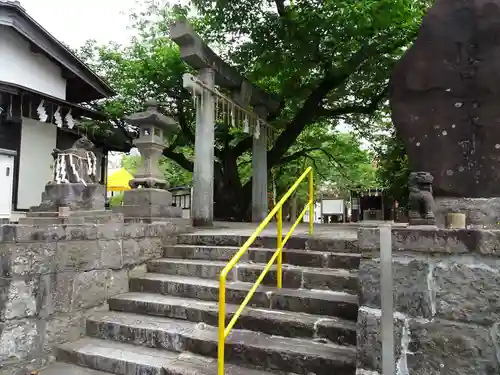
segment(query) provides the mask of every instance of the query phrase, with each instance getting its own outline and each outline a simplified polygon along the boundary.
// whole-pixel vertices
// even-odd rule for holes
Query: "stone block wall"
[[[0,225],[0,375],[26,374],[29,369],[38,369],[52,359],[52,350],[55,345],[69,341],[75,341],[83,335],[86,316],[96,310],[107,308],[106,303],[108,298],[128,291],[128,280],[131,275],[147,272],[145,264],[150,259],[162,257],[164,245],[175,240],[175,234],[188,230],[184,220],[173,220],[167,223],[152,224],[132,223],[122,223],[75,225],[58,225],[38,227],[27,225]]]
[[[392,236],[393,246],[393,280],[396,375],[487,375],[500,374],[500,231],[486,230],[449,230],[430,228],[393,228]],[[361,292],[357,342],[358,356],[358,375],[365,374],[375,375],[381,373],[381,357],[380,324],[381,320],[380,293],[379,230],[375,229],[360,229],[358,233],[359,246],[362,253],[362,259],[359,272]]]

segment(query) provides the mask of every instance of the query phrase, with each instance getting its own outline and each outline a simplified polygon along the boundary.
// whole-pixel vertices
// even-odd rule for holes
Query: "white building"
[[[51,154],[54,148],[67,149],[81,135],[74,124],[81,117],[102,119],[102,115],[84,108],[77,103],[108,97],[114,95],[114,91],[96,75],[65,46],[51,35],[25,12],[19,3],[0,0],[0,211],[0,218],[10,218],[12,213],[26,211],[32,206],[40,204],[42,192],[46,183],[52,179],[51,164],[53,160]],[[102,163],[100,180],[104,181],[107,152],[113,148],[104,146],[90,135],[88,136],[98,147],[95,152]]]

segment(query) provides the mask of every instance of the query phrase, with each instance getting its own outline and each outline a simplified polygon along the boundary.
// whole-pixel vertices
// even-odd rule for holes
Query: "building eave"
[[[108,121],[107,115],[103,113],[60,99],[26,87],[2,81],[0,81],[0,106],[3,110],[0,113],[11,112],[19,118],[23,117],[23,98],[25,103],[36,101],[35,102],[37,106],[40,100],[44,100],[51,118],[54,107],[60,107],[66,111],[71,110],[72,115],[76,118],[87,118],[102,121]],[[111,151],[128,152],[133,146],[132,141],[126,141],[120,142],[116,137],[125,130],[116,128],[112,130],[114,136],[106,138],[89,134],[89,138],[97,145],[102,148]],[[18,107],[21,109],[12,108],[12,102],[5,99],[6,95],[11,97],[15,96],[21,98]],[[70,129],[66,127],[60,127],[61,131],[77,134],[81,131],[77,128]],[[24,112],[32,113],[35,119],[36,110],[26,110]],[[28,103],[28,107],[32,106]],[[52,107],[52,112],[49,108]]]
[[[114,96],[116,93],[108,84],[95,73],[66,46],[58,40],[32,18],[28,14],[20,4],[15,2],[7,2],[0,0],[0,25],[11,28],[35,46],[48,57],[62,67],[66,75],[72,76],[83,83],[89,88],[85,94],[80,97],[76,92],[73,99],[69,94],[67,99],[73,102],[82,102]]]
[[[27,95],[34,96],[47,101],[56,105],[63,106],[70,108],[73,112],[75,116],[80,117],[84,117],[102,121],[107,119],[106,115],[102,113],[62,99],[55,97],[27,87],[3,81],[0,81],[0,92],[9,93],[15,95]]]

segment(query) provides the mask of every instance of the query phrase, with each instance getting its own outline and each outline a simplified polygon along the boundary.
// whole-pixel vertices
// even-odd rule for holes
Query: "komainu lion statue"
[[[432,191],[433,176],[427,172],[411,172],[409,178],[409,189],[408,212],[409,221],[410,225],[435,225],[435,217],[436,207]]]
[[[97,169],[97,159],[95,155],[91,150],[95,146],[87,137],[81,137],[68,149],[64,150],[54,149],[52,155],[55,159],[54,166],[54,181],[56,184],[67,183],[81,183],[85,185],[95,183],[96,183]]]

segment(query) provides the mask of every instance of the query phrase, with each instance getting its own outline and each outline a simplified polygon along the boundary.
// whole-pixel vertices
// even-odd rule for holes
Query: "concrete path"
[[[363,227],[376,227],[385,222],[378,222],[349,223],[327,224],[315,224],[314,227],[313,237],[324,239],[344,239],[355,240],[357,237],[357,229]],[[214,227],[203,229],[199,229],[195,231],[196,234],[211,235],[224,235],[228,234],[246,236],[250,236],[257,228],[259,224],[253,223],[221,222],[215,222]],[[294,236],[308,236],[309,227],[307,223],[300,223],[294,231]],[[276,227],[276,222],[270,222],[262,232],[261,236],[275,236],[277,232]],[[285,222],[283,229],[285,235],[291,227],[291,223]],[[406,226],[406,224],[396,223],[390,223],[394,226]]]

